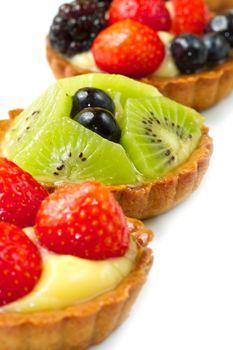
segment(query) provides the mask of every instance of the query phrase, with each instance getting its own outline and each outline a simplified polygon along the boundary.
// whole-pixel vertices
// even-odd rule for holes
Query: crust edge
[[[187,76],[183,75],[173,78],[159,78],[151,75],[147,77],[140,79],[141,82],[155,86],[164,95],[180,103],[198,110],[203,110],[213,106],[228,95],[233,90],[233,57],[223,64],[217,66],[213,69],[201,73],[188,75]],[[90,71],[82,69],[71,64],[61,56],[52,48],[51,48],[47,41],[46,52],[48,62],[54,74],[57,79],[74,76],[82,74],[90,73]]]

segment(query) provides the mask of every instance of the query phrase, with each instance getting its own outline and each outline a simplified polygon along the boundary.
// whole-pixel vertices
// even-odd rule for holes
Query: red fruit
[[[42,262],[40,254],[37,247],[34,244],[21,229],[15,226],[4,222],[0,222],[0,307],[14,301],[28,294],[32,290],[39,279],[42,271]]]
[[[86,182],[84,183],[63,187],[57,190],[43,201],[37,215],[36,222],[36,233],[42,245],[57,253],[64,254],[69,254],[83,258],[99,260],[114,257],[118,257],[124,255],[128,247],[129,241],[129,233],[124,215],[119,205],[106,187],[96,182]]]
[[[119,21],[126,19],[132,19],[137,21],[148,26],[157,31],[169,31],[171,27],[171,20],[170,15],[167,9],[163,0],[113,0],[110,6],[109,11],[109,25]]]
[[[48,194],[45,188],[40,185],[31,175],[24,171],[11,161],[0,157],[0,221],[3,221],[15,224],[20,227],[25,227],[34,225],[37,211],[41,202]]]
[[[143,77],[155,71],[159,66],[163,60],[165,55],[165,47],[155,31],[148,27],[138,22],[129,19],[116,23],[99,33],[93,43],[92,52],[97,65],[100,69],[109,73],[115,73],[137,78]]]
[[[173,32],[176,34],[186,33],[203,34],[205,26],[207,23],[209,18],[209,14],[207,6],[204,0],[172,0],[174,11],[173,26],[172,24]]]

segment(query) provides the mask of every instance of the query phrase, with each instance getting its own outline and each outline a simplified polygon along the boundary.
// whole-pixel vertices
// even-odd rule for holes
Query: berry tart
[[[27,171],[51,191],[64,184],[90,180],[96,180],[108,185],[123,208],[126,216],[137,218],[148,218],[168,210],[183,200],[197,188],[207,168],[212,151],[212,141],[204,124],[204,118],[197,112],[160,95],[156,88],[120,75],[100,74],[93,73],[60,80],[49,88],[25,110],[11,113],[11,120],[0,123],[1,137],[0,151],[2,155],[8,158]]]
[[[40,349],[85,349],[104,340],[117,327],[122,323],[127,316],[141,288],[145,282],[153,261],[152,252],[147,246],[154,235],[140,221],[126,218],[119,205],[106,187],[96,182],[86,182],[61,188],[50,195],[25,172],[8,160],[0,158],[0,170],[1,194],[4,198],[0,212],[7,210],[7,200],[10,208],[16,206],[13,195],[16,186],[24,201],[25,185],[30,189],[30,193],[38,198],[46,195],[43,201],[39,204],[37,212],[32,216],[34,220],[33,226],[21,228],[9,222],[7,217],[1,217],[0,230],[0,350]],[[21,217],[20,224],[25,220],[24,213],[20,208]],[[24,205],[24,210],[31,210],[29,202]]]
[[[162,94],[190,107],[201,110],[212,106],[229,94],[233,86],[233,61],[231,57],[233,45],[233,14],[225,14],[216,17],[210,14],[204,0],[172,0],[168,2],[161,0],[122,0],[104,1],[90,0],[86,1],[76,0],[69,4],[65,4],[61,6],[51,25],[47,41],[47,55],[48,61],[56,77],[60,78],[72,76],[90,72],[105,72],[125,75],[157,87]]]

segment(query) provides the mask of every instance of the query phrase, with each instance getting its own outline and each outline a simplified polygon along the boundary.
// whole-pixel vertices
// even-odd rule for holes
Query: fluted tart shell
[[[86,349],[90,346],[101,342],[113,332],[127,317],[133,304],[135,301],[140,290],[146,281],[148,273],[151,267],[153,260],[152,251],[147,246],[154,234],[139,221],[132,219],[127,219],[129,230],[138,247],[138,253],[134,268],[130,274],[113,290],[105,293],[89,301],[60,310],[31,313],[0,313],[0,350],[82,350]]]
[[[211,69],[199,73],[187,75],[179,75],[173,78],[161,78],[151,75],[141,79],[139,81],[155,86],[164,95],[180,103],[198,110],[203,110],[215,105],[230,93],[233,88],[233,57],[224,63],[217,65]],[[60,55],[47,43],[47,59],[54,74],[57,79],[89,73],[92,71],[85,70],[77,66],[72,65],[72,64]]]
[[[188,160],[171,172],[161,178],[155,180],[134,185],[126,185],[110,186],[111,191],[123,209],[126,216],[141,219],[146,219],[163,213],[174,207],[185,199],[197,189],[208,168],[209,162],[213,148],[213,143],[211,138],[208,134],[208,128],[204,125],[202,128],[202,135],[198,145],[191,155]],[[0,143],[4,137],[4,135],[10,125],[10,120],[2,120],[0,123]],[[17,116],[22,110],[19,109],[8,112],[11,119]],[[57,186],[53,184],[44,184],[51,193]]]

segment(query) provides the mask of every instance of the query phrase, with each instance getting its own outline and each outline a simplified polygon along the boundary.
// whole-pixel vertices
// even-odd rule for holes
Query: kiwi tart
[[[208,129],[203,124],[203,117],[195,111],[161,96],[157,89],[149,85],[143,84],[122,76],[105,74],[88,74],[59,81],[51,87],[29,107],[16,116],[19,111],[10,114],[11,121],[1,121],[1,154],[12,160],[52,191],[56,188],[65,184],[94,179],[108,185],[121,205],[126,215],[136,218],[148,218],[166,211],[182,201],[197,188],[208,167],[209,160],[212,152],[212,141],[208,134]],[[86,93],[87,88],[104,94],[114,101],[114,112],[107,111],[110,115],[110,119],[114,118],[120,133],[119,140],[114,142],[105,135],[101,134],[100,121],[96,122],[102,109],[95,101],[87,104],[87,108],[74,113],[75,98],[80,91]],[[87,120],[81,121],[84,116],[88,116]],[[90,114],[93,118],[89,124],[89,118]],[[106,128],[110,125],[107,120]],[[110,126],[110,135],[113,127]]]

